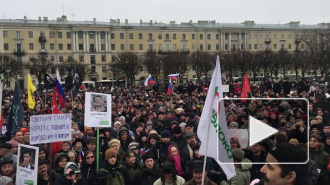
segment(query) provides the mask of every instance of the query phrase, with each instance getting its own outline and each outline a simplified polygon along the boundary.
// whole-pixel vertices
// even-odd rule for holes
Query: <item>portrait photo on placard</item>
[[[25,168],[32,170],[34,170],[35,166],[35,160],[36,150],[35,150],[31,148],[27,148],[23,146],[21,146],[21,150],[19,158],[19,166]]]
[[[107,112],[107,96],[98,94],[90,94],[91,96],[91,106],[90,108],[91,112]]]

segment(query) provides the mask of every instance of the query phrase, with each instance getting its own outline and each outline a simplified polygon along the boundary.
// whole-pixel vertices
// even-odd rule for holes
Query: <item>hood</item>
[[[69,167],[70,168],[74,171],[75,171],[76,174],[79,169],[78,167],[75,163],[71,162],[68,162],[65,167],[64,170],[64,176],[66,171]]]
[[[248,170],[252,167],[252,163],[249,159],[245,158],[241,161],[242,170]]]

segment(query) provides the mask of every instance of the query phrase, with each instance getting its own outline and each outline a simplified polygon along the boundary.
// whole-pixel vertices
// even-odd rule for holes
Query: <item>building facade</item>
[[[59,64],[69,59],[73,59],[85,64],[89,64],[92,73],[84,80],[91,81],[109,80],[113,77],[109,65],[120,52],[135,52],[142,60],[148,50],[153,50],[160,54],[165,54],[172,51],[191,52],[200,50],[214,53],[220,51],[235,51],[239,50],[254,51],[262,51],[267,50],[278,51],[284,49],[290,52],[298,51],[302,51],[306,49],[306,45],[301,41],[300,37],[307,32],[312,33],[328,29],[328,25],[324,24],[314,25],[302,25],[297,22],[291,22],[287,24],[257,24],[253,21],[246,21],[239,24],[217,23],[214,21],[199,21],[196,23],[190,22],[177,24],[174,20],[168,24],[150,21],[151,22],[130,23],[126,19],[123,23],[118,19],[107,22],[87,21],[68,21],[65,15],[55,20],[48,20],[47,16],[36,20],[30,20],[26,18],[13,20],[9,19],[0,20],[0,54],[17,57],[18,61],[27,62],[31,59],[42,55],[55,64]],[[142,79],[148,75],[147,71],[141,65],[141,73],[137,76],[137,80]],[[29,71],[24,71],[19,78],[25,82],[21,83],[26,87],[26,76]],[[189,71],[185,76],[189,79],[194,78],[194,71]],[[55,74],[55,69],[51,69],[50,74]],[[12,88],[14,83],[10,83],[8,87]]]

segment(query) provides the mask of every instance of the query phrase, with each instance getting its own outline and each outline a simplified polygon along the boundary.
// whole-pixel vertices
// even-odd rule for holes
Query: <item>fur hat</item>
[[[116,144],[120,146],[120,141],[117,139],[113,139],[108,143],[108,147],[110,147],[111,148],[113,144]]]
[[[106,161],[108,161],[108,159],[112,157],[116,157],[117,159],[117,153],[113,148],[109,148],[107,151],[106,149],[105,156]]]

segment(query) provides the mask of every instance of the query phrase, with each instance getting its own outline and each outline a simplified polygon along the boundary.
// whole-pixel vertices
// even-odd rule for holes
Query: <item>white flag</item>
[[[199,150],[199,154],[202,155],[214,158],[219,164],[225,173],[228,179],[230,179],[236,175],[233,160],[230,144],[225,112],[224,106],[224,102],[220,100],[220,107],[218,107],[220,98],[223,98],[222,87],[221,72],[220,67],[219,56],[217,56],[216,67],[213,74],[211,83],[209,87],[205,103],[198,127],[197,134],[201,141],[201,145]],[[207,137],[209,136],[208,143],[207,145]],[[208,134],[208,126],[210,129]],[[222,164],[224,163],[232,163],[230,164]],[[217,149],[214,148],[218,145]]]
[[[60,83],[61,85],[61,80],[58,69],[56,69],[56,77],[57,79]]]

